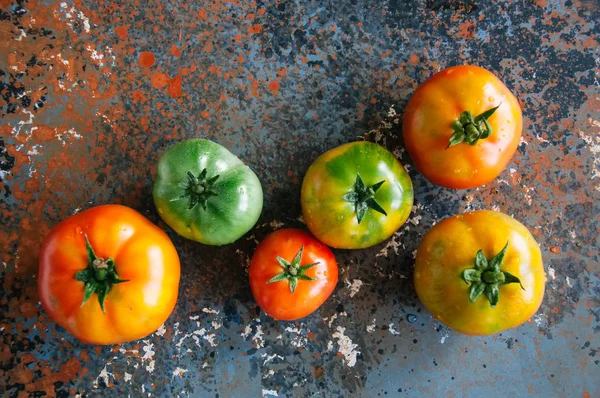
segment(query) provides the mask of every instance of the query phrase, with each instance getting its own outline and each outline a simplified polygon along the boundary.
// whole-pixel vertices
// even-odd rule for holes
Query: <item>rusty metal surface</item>
[[[594,1],[319,1],[70,1],[0,1],[0,113],[0,250],[3,291],[0,301],[0,392],[8,396],[369,396],[600,396],[599,250],[600,242],[600,98],[599,5]],[[336,145],[362,138],[378,142],[395,152],[409,169],[415,188],[415,205],[409,221],[387,242],[367,250],[335,251],[342,272],[337,290],[319,312],[298,322],[275,322],[259,311],[251,295],[245,268],[258,241],[280,226],[301,226],[299,197],[302,175],[317,155]],[[74,212],[103,203],[121,203],[137,209],[168,231],[182,257],[182,281],[178,306],[162,329],[142,341],[109,347],[82,345],[53,323],[39,305],[36,288],[37,257],[41,241],[53,225]],[[448,215],[479,208],[497,209],[512,215],[528,226],[542,247],[548,279],[544,304],[528,324],[490,338],[462,336],[436,323],[417,300],[412,283],[413,254],[423,233],[435,222]],[[480,189],[456,192],[432,186],[414,168],[400,141],[400,126],[386,116],[391,105],[400,114],[416,86],[442,67],[466,63],[478,64],[495,72],[520,99],[524,114],[524,138],[512,162],[496,181]],[[256,228],[234,245],[217,248],[182,240],[159,221],[150,197],[154,165],[165,147],[185,137],[207,137],[229,148],[255,170],[263,183],[266,207]]]

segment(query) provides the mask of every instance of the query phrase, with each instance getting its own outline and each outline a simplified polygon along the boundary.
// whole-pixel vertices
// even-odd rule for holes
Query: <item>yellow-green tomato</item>
[[[545,276],[540,248],[527,228],[515,219],[503,213],[485,210],[461,214],[447,218],[434,226],[424,237],[417,251],[414,279],[417,295],[434,317],[450,328],[469,335],[489,335],[520,325],[533,316],[538,309],[544,296]]]
[[[413,191],[411,179],[402,165],[394,155],[382,146],[369,142],[353,142],[333,149],[320,156],[309,168],[304,178],[301,193],[302,214],[311,233],[328,246],[347,249],[364,248],[377,244],[389,238],[407,219],[411,211],[413,202]]]

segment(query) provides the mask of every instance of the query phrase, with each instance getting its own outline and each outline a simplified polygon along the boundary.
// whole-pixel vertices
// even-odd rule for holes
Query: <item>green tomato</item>
[[[304,218],[309,229],[319,240],[331,247],[348,249],[369,247],[388,239],[407,219],[411,211],[413,202],[413,191],[411,179],[402,165],[391,152],[379,145],[368,142],[353,142],[333,149],[320,156],[309,168],[304,178],[301,193],[301,201]]]
[[[159,161],[153,189],[154,203],[161,218],[180,235],[186,238],[210,245],[221,245],[234,242],[251,229],[256,223],[261,213],[263,204],[263,194],[261,184],[255,173],[238,158],[222,146],[211,141],[202,139],[192,139],[178,143],[168,149]]]

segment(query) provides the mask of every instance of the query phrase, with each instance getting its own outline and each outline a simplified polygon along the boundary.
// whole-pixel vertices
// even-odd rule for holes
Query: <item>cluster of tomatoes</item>
[[[281,320],[297,320],[317,310],[333,292],[338,280],[338,265],[329,247],[344,249],[366,248],[387,240],[408,219],[413,203],[413,189],[409,175],[391,151],[371,142],[353,142],[325,152],[310,166],[304,178],[301,193],[302,212],[310,233],[295,229],[281,229],[267,236],[256,249],[249,267],[250,286],[257,303],[268,315]],[[132,209],[117,204],[95,207],[71,216],[56,226],[45,240],[40,257],[39,287],[41,303],[54,320],[83,342],[99,344],[112,344],[139,339],[155,331],[169,317],[177,301],[180,272],[178,253],[166,233]],[[528,229],[507,214],[483,210],[450,217],[432,227],[418,247],[414,276],[417,294],[433,316],[448,326],[463,333],[485,335],[519,325],[531,317],[540,306],[544,292],[545,277],[540,249]],[[433,183],[455,189],[473,188],[494,180],[504,169],[517,148],[521,136],[522,118],[519,102],[500,80],[487,70],[473,66],[457,66],[437,73],[415,91],[404,112],[403,131],[406,146],[417,168]],[[208,245],[224,245],[239,239],[255,225],[262,211],[263,195],[260,181],[251,169],[225,148],[208,140],[196,139],[181,142],[169,148],[159,161],[153,191],[154,202],[161,218],[179,235]]]

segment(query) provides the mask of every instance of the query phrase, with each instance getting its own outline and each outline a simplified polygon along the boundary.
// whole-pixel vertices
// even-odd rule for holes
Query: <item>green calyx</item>
[[[218,196],[218,194],[212,190],[215,183],[220,175],[216,175],[210,178],[207,178],[207,170],[203,169],[197,177],[188,171],[187,174],[188,179],[180,184],[185,190],[184,194],[179,199],[189,199],[189,209],[193,208],[199,203],[206,211],[208,199],[212,196]]]
[[[386,212],[376,200],[375,195],[376,191],[381,187],[385,180],[379,182],[370,186],[366,186],[358,173],[354,186],[354,190],[343,195],[342,199],[355,205],[355,210],[358,222],[360,224],[368,209],[371,209],[387,216]]]
[[[454,133],[450,139],[446,149],[453,146],[464,142],[472,146],[477,144],[478,140],[488,138],[492,133],[492,128],[488,121],[489,117],[491,117],[500,105],[497,106],[486,111],[475,117],[468,110],[461,113],[458,120],[454,121],[451,126]]]
[[[289,288],[291,293],[293,294],[297,286],[299,280],[313,281],[318,279],[316,278],[312,278],[305,274],[306,271],[318,264],[318,262],[304,265],[300,265],[304,248],[304,246],[302,246],[294,258],[291,263],[288,261],[278,256],[276,257],[279,264],[284,270],[266,282],[270,283],[289,280]]]
[[[489,261],[480,249],[476,255],[474,268],[467,269],[462,272],[461,277],[468,285],[470,282],[469,299],[473,304],[484,292],[488,299],[492,308],[496,307],[499,300],[499,286],[511,283],[519,283],[524,290],[519,278],[507,272],[499,270],[500,268],[508,247],[508,241],[504,248]]]
[[[81,306],[83,306],[95,292],[97,295],[100,306],[103,312],[105,312],[104,303],[106,297],[113,285],[129,281],[123,280],[119,278],[115,268],[115,264],[113,258],[104,259],[97,256],[94,251],[86,235],[85,237],[88,260],[88,265],[86,269],[79,271],[75,274],[75,280],[85,283],[84,292],[84,297]]]

